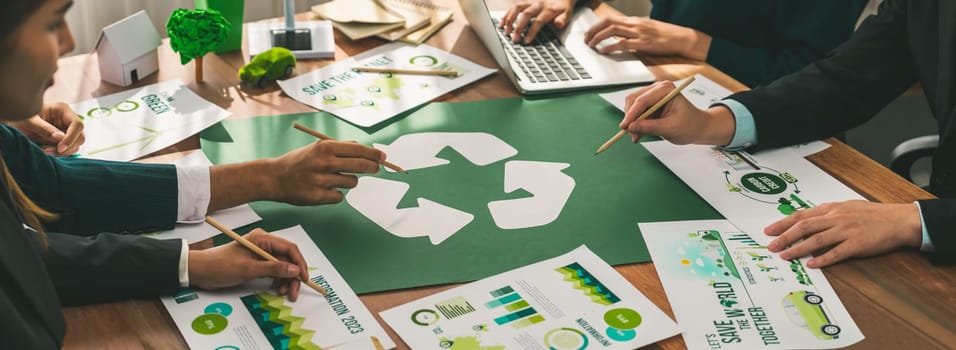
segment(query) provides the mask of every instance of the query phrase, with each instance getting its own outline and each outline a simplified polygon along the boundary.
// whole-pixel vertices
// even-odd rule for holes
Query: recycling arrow
[[[437,245],[458,231],[474,219],[474,215],[422,198],[418,198],[418,207],[398,209],[398,204],[410,188],[407,183],[366,176],[358,179],[358,185],[347,193],[346,200],[351,206],[378,225],[395,236],[406,238],[427,236],[433,245]]]
[[[449,164],[449,160],[437,157],[438,153],[446,147],[452,148],[475,165],[484,166],[516,155],[518,151],[513,147],[491,134],[478,132],[428,132],[403,135],[389,145],[379,144],[374,144],[374,146],[389,155],[388,160],[403,167],[407,170],[421,169]]]
[[[542,162],[534,161],[510,161],[505,164],[505,173],[504,192],[509,193],[522,188],[535,196],[531,197],[488,202],[488,207],[497,226],[503,229],[515,229],[541,226],[553,222],[559,215],[570,196],[575,186],[575,180],[561,171],[571,165],[567,163]]]

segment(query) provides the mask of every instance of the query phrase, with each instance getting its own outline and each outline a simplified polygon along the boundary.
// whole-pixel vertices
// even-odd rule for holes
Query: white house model
[[[158,62],[157,47],[161,45],[160,37],[145,11],[140,11],[104,28],[97,41],[95,50],[97,53],[101,79],[119,86],[128,86],[158,70]]]

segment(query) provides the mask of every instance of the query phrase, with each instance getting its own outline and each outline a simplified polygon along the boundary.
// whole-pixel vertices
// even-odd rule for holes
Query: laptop
[[[539,94],[629,84],[649,83],[655,80],[655,76],[632,54],[623,52],[603,55],[586,45],[583,34],[600,19],[588,8],[577,9],[566,27],[558,33],[551,25],[543,27],[532,44],[512,43],[498,24],[505,11],[489,12],[484,0],[459,0],[465,16],[483,44],[488,48],[499,65],[518,90],[524,94]],[[599,45],[613,44],[614,39],[609,39]]]

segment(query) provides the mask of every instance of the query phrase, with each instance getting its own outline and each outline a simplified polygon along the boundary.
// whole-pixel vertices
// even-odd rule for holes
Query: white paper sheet
[[[695,145],[678,146],[665,141],[640,143],[728,220],[762,244],[767,244],[771,239],[763,233],[764,227],[794,212],[825,203],[864,198],[802,157],[792,149],[786,148],[762,152],[752,155],[745,152],[727,152],[715,147]]]
[[[493,350],[516,349],[632,349],[664,339],[679,333],[678,326],[618,273],[586,247],[582,246],[566,254],[471,283],[381,312],[380,316],[414,349],[484,349]]]
[[[724,220],[652,223],[640,223],[640,228],[678,322],[684,330],[683,337],[690,350],[737,349],[817,349],[845,347],[865,338],[820,270],[805,268],[806,258],[785,261]]]
[[[392,43],[300,76],[278,82],[285,93],[294,99],[320,110],[329,112],[351,123],[364,127],[370,127],[495,72],[495,70],[483,67],[460,57],[428,45],[413,46],[402,43]],[[405,74],[377,73],[362,73],[351,70],[358,66],[383,67],[422,70],[446,70],[459,72],[459,76],[451,77]]]
[[[119,161],[129,161],[157,151],[183,140],[228,117],[229,112],[205,100],[193,92],[177,79],[72,104],[70,106],[84,121],[85,142],[80,148],[78,153],[81,157]]]
[[[395,348],[394,343],[324,255],[299,225],[272,233],[297,244],[310,269],[309,278],[330,292],[326,298],[303,285],[297,302],[279,296],[270,288],[272,279],[264,279],[251,281],[241,286],[215,291],[182,290],[175,296],[161,299],[189,346],[195,349],[316,349],[320,348],[349,349],[374,349],[372,336],[387,349]],[[275,345],[286,343],[286,347]]]

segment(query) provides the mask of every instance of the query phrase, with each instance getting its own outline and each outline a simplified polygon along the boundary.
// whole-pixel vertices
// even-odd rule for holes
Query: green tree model
[[[171,14],[166,25],[172,49],[179,54],[183,65],[194,59],[196,60],[196,81],[201,83],[203,79],[202,62],[203,56],[209,52],[214,51],[220,43],[224,41],[229,34],[232,26],[219,12],[213,9],[197,9],[191,10],[179,8]]]

